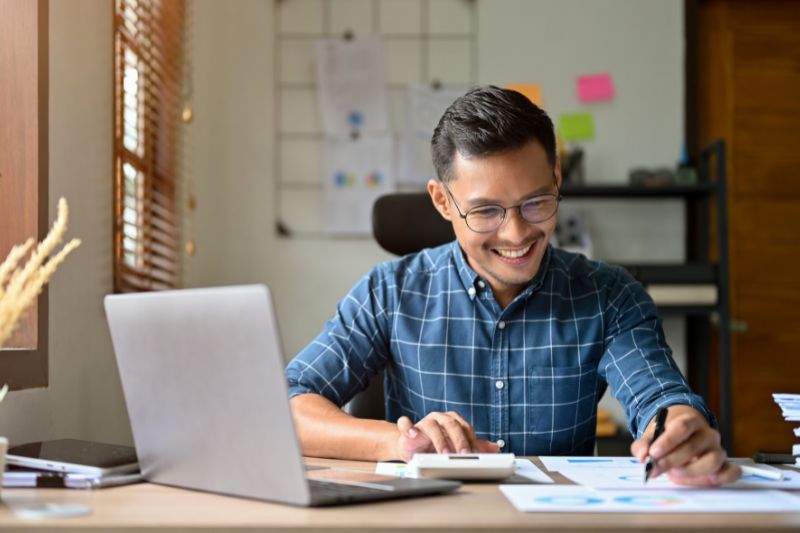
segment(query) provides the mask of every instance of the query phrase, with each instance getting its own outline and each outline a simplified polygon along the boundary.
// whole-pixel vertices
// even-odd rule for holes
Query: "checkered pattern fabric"
[[[291,397],[305,393],[318,393],[341,407],[365,387],[380,370],[385,369],[386,414],[392,422],[404,414],[416,422],[433,411],[457,411],[473,425],[479,437],[504,442],[503,451],[522,455],[593,454],[597,404],[608,385],[625,409],[631,433],[639,437],[660,406],[687,404],[704,414],[712,424],[716,423],[700,397],[693,394],[673,361],[654,304],[642,286],[623,269],[554,248],[548,248],[536,278],[503,310],[494,298],[488,283],[471,269],[456,241],[448,244],[376,266],[352,288],[320,335],[289,363],[286,371]]]

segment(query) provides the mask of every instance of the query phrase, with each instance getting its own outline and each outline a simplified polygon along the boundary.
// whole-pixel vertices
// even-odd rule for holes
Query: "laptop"
[[[306,506],[317,506],[444,493],[457,489],[461,483],[443,480],[397,478],[370,473],[305,466],[290,409],[283,356],[275,312],[269,290],[264,285],[255,285],[114,295],[107,296],[104,303],[142,474],[150,482],[235,496]]]

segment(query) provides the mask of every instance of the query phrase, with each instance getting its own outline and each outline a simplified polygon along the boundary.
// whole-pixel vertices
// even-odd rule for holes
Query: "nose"
[[[506,241],[514,243],[520,242],[528,232],[531,224],[524,220],[518,208],[507,210],[505,219],[497,231],[497,235]]]

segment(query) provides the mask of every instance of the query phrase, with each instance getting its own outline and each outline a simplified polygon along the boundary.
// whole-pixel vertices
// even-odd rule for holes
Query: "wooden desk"
[[[345,531],[438,532],[442,531],[497,532],[505,530],[566,531],[621,530],[632,532],[703,530],[733,531],[780,530],[800,531],[800,514],[601,514],[520,513],[515,510],[494,484],[466,484],[456,494],[355,505],[309,509],[234,498],[144,483],[135,485],[91,491],[56,489],[3,489],[3,502],[33,501],[87,504],[94,512],[86,517],[37,521],[25,521],[17,518],[6,503],[0,506],[0,531],[29,531],[40,530],[112,532],[155,531],[185,532],[203,529],[207,531]],[[310,464],[334,465],[373,471],[374,463],[366,463],[308,459]],[[551,473],[557,482],[565,480],[558,473]]]

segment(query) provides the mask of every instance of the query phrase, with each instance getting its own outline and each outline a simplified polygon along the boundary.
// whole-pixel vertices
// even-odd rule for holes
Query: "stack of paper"
[[[800,422],[800,394],[774,393],[773,397],[775,401],[781,409],[784,419],[791,422]],[[795,464],[800,466],[800,444],[795,444],[792,449],[792,453],[795,458]],[[796,437],[800,438],[800,425],[793,430]]]

